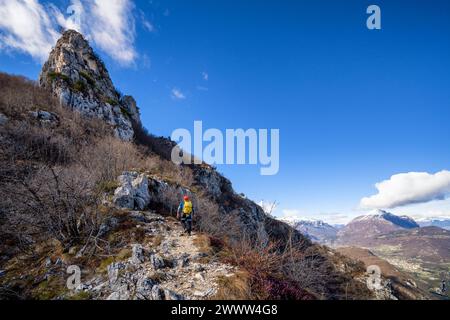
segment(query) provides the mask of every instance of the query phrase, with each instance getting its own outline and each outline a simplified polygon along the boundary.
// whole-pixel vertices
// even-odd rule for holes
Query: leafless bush
[[[21,122],[12,124],[0,129],[1,136],[0,141],[1,148],[0,152],[2,159],[8,159],[13,163],[18,161],[31,160],[47,163],[56,164],[64,164],[70,162],[74,154],[76,153],[71,142],[67,137],[60,135],[55,135],[49,128],[41,128],[32,126],[25,122]]]
[[[22,77],[8,75],[0,72],[0,110],[9,116],[16,117],[34,108],[42,108],[51,109],[47,111],[53,111],[58,105],[57,99],[55,99],[45,91],[38,87],[35,82]]]
[[[195,202],[196,211],[195,226],[199,230],[217,238],[232,242],[239,241],[243,233],[243,227],[241,222],[236,215],[227,214],[222,210],[219,207],[217,203],[211,200],[203,194],[199,194]]]
[[[135,144],[145,147],[148,151],[158,155],[163,159],[169,161],[171,160],[171,155],[174,144],[170,140],[163,137],[157,137],[149,133],[141,124],[133,123],[133,127],[135,134]]]
[[[171,216],[175,216],[179,204],[181,200],[183,195],[181,193],[179,189],[168,185],[164,187],[163,188],[159,194],[160,195],[159,200],[158,200],[165,210],[168,210],[169,215]]]
[[[6,216],[8,227],[28,235],[56,239],[66,247],[82,242],[91,236],[95,236],[101,222],[101,215],[97,212],[98,196],[95,192],[95,180],[94,173],[80,166],[60,167],[41,166],[37,171],[27,177],[19,176],[8,176],[8,181],[1,186],[0,195],[8,210]]]
[[[149,158],[145,158],[139,151],[137,147],[131,143],[122,141],[111,136],[104,137],[95,139],[92,143],[81,148],[77,158],[77,162],[95,172],[98,174],[100,180],[105,181],[114,181],[123,171],[132,170],[146,170],[155,165]]]

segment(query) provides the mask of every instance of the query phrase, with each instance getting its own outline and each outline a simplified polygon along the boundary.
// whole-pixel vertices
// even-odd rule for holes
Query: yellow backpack
[[[185,217],[186,215],[186,217],[191,215],[193,210],[193,206],[191,201],[185,201],[183,207],[183,213]]]

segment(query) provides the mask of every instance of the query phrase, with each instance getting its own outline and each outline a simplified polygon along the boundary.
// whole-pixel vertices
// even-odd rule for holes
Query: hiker
[[[447,290],[446,285],[446,281],[444,280],[442,280],[441,287],[441,291],[443,294],[446,293]]]
[[[180,204],[177,211],[177,218],[180,219],[184,227],[185,231],[189,236],[191,235],[192,227],[192,223],[194,212],[194,210],[193,205],[188,196],[184,196],[183,200]]]

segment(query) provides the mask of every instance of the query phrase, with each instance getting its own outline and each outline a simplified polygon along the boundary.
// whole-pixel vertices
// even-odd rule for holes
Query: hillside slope
[[[382,273],[385,277],[391,280],[391,294],[400,299],[411,299],[415,300],[420,299],[427,299],[429,296],[426,291],[421,290],[419,286],[410,274],[403,272],[385,260],[380,258],[369,250],[356,247],[342,247],[337,249],[337,251],[347,256],[364,262],[365,266],[368,267],[374,265],[379,266]]]
[[[129,100],[116,95],[106,69],[80,34],[69,30],[59,40],[40,76],[40,88],[33,81],[0,73],[0,226],[1,230],[0,293],[4,298],[73,299],[156,299],[191,298],[282,299],[366,299],[375,297],[365,284],[366,275],[364,265],[343,256],[328,248],[313,244],[293,228],[266,215],[258,205],[234,192],[231,182],[208,165],[177,166],[170,161],[168,156],[174,144],[169,140],[152,136],[141,127],[136,104],[126,105]],[[183,194],[191,195],[198,213],[195,223],[195,236],[190,240],[181,238],[179,223],[171,219]],[[65,285],[67,275],[65,271],[72,264],[82,269],[83,286],[72,292]],[[193,278],[205,271],[198,279],[180,279],[177,270],[183,263]],[[129,194],[131,206],[126,207],[118,200],[118,194],[131,186]],[[123,176],[132,177],[133,182],[125,185]],[[111,278],[111,273],[120,275],[119,279]],[[145,295],[136,294],[142,289]]]

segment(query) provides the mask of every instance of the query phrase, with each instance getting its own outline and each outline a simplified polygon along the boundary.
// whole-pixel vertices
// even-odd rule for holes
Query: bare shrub
[[[55,135],[49,128],[41,128],[32,126],[25,122],[21,122],[11,125],[7,125],[6,128],[0,128],[0,133],[2,137],[0,140],[2,159],[8,159],[12,162],[24,160],[31,160],[53,164],[64,164],[70,162],[75,151],[71,142],[67,137],[60,135]]]
[[[151,170],[166,180],[176,183],[181,186],[188,187],[192,186],[194,182],[193,174],[191,168],[187,166],[181,166],[174,164],[171,160],[172,149],[176,144],[168,138],[162,137],[157,137],[151,134],[140,124],[133,123],[133,126],[135,134],[134,141],[141,149],[144,154],[153,158],[154,166]]]
[[[293,250],[280,252],[278,243],[271,242],[264,246],[255,247],[252,241],[243,239],[239,243],[235,243],[231,248],[231,253],[227,259],[247,272],[252,299],[268,300],[293,299],[297,300],[310,299],[315,299],[315,296],[309,293],[296,279],[292,279],[286,276],[283,272],[284,267],[291,258],[299,259],[302,255],[301,251]]]
[[[67,248],[86,239],[91,236],[95,236],[101,223],[101,215],[97,212],[98,196],[95,192],[95,180],[94,173],[80,166],[58,167],[41,166],[34,172],[27,177],[19,176],[9,176],[6,183],[0,187],[0,194],[8,210],[6,218],[11,229],[22,232],[27,235],[56,239]]]
[[[180,202],[181,195],[176,189],[169,186],[165,187],[160,194],[160,200],[161,202],[168,211],[170,216],[175,216],[176,214],[177,209]]]
[[[104,137],[95,139],[91,144],[82,147],[78,155],[77,162],[93,171],[97,173],[100,180],[103,181],[114,181],[123,171],[132,170],[145,170],[153,165],[149,159],[145,159],[143,155],[139,151],[132,143],[122,141],[111,136]]]
[[[220,209],[217,203],[211,200],[203,194],[199,194],[194,202],[195,208],[196,206],[195,226],[199,231],[204,232],[214,237],[222,239],[231,242],[239,241],[243,232],[243,227],[239,218],[235,215],[227,214]]]
[[[58,104],[56,99],[55,99],[45,91],[38,87],[39,86],[35,82],[19,76],[13,76],[2,73],[0,73],[0,111],[11,117],[16,117],[21,115],[27,111],[30,111],[34,108],[42,108],[51,109],[47,111],[53,111]]]
[[[133,123],[133,128],[135,133],[134,140],[136,144],[144,147],[150,152],[154,153],[158,155],[163,159],[167,161],[171,161],[171,155],[174,144],[170,140],[163,137],[157,137],[149,133],[141,124]]]

